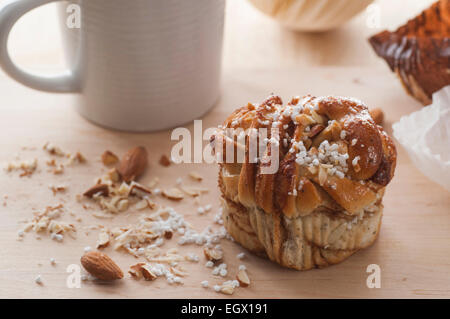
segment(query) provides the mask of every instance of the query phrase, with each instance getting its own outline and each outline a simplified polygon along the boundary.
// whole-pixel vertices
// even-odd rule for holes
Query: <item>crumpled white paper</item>
[[[394,136],[407,151],[415,166],[425,175],[432,180],[450,191],[450,85],[433,94],[433,103],[417,112],[402,117],[398,122],[393,125],[393,132]]]

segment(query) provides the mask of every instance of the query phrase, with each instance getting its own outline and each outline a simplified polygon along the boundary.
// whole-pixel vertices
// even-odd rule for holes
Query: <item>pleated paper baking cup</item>
[[[419,111],[403,117],[398,122],[393,125],[394,136],[407,151],[415,166],[425,175],[432,180],[450,191],[450,86],[447,86],[433,94],[433,103]]]

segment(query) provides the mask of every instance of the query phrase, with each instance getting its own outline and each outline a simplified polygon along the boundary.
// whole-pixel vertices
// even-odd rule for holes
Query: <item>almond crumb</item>
[[[193,171],[194,172],[190,172],[189,175],[192,179],[200,182],[203,180],[203,177],[199,174],[197,172]]]
[[[170,160],[166,155],[162,155],[159,161],[159,164],[165,167],[167,167],[171,165],[171,161]]]

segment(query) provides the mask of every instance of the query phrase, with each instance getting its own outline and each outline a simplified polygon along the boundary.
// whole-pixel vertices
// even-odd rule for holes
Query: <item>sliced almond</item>
[[[81,263],[86,270],[93,276],[101,280],[105,280],[109,281],[123,278],[123,272],[111,258],[105,254],[97,251],[91,251],[84,254],[81,258]]]
[[[112,152],[108,150],[106,150],[102,155],[101,160],[102,158],[102,163],[107,166],[116,164],[119,160],[119,158]]]
[[[98,195],[107,197],[109,194],[109,189],[108,185],[104,184],[96,184],[83,193],[84,196],[91,198],[95,195]]]
[[[187,194],[193,197],[195,197],[199,196],[204,193],[208,193],[210,189],[197,187],[186,186],[182,186],[181,189]]]
[[[250,285],[250,280],[247,273],[245,269],[240,269],[236,277],[239,282],[240,286],[242,287],[246,287]]]
[[[170,160],[166,155],[162,155],[159,161],[160,165],[165,166],[163,167],[167,167],[171,165],[171,161]]]
[[[205,247],[204,250],[204,254],[207,260],[215,262],[222,260],[223,256],[223,251],[218,249],[211,248]]]
[[[148,164],[148,157],[146,149],[143,147],[136,147],[131,149],[125,154],[120,163],[118,170],[123,180],[127,183],[137,179],[142,175],[146,168]]]
[[[170,188],[172,189],[164,190],[163,190],[162,194],[167,198],[173,200],[180,200],[184,198],[184,193],[180,190],[177,188]]]

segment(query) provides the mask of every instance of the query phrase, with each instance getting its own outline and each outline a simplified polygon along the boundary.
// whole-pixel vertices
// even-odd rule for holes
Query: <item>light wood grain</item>
[[[14,160],[16,156],[22,159],[39,158],[39,171],[29,178],[19,178],[17,173],[0,172],[0,200],[7,194],[6,206],[0,206],[0,241],[2,248],[0,262],[0,297],[64,298],[216,298],[225,296],[200,287],[200,281],[207,279],[212,284],[219,282],[203,265],[205,261],[201,253],[201,248],[194,245],[183,248],[183,252],[195,252],[202,258],[199,264],[185,264],[190,272],[183,286],[168,286],[163,278],[152,282],[137,282],[129,278],[110,285],[86,283],[79,289],[66,288],[66,266],[78,262],[85,246],[95,246],[96,231],[85,234],[83,227],[100,224],[111,225],[126,225],[134,221],[138,214],[132,212],[121,214],[112,220],[100,220],[92,217],[92,212],[83,210],[75,200],[75,194],[83,192],[104,169],[99,159],[105,148],[122,155],[130,146],[145,145],[150,150],[152,166],[143,179],[144,184],[156,176],[161,178],[163,186],[174,185],[176,178],[181,177],[188,182],[187,171],[196,170],[206,177],[202,184],[212,190],[201,202],[213,204],[213,211],[204,216],[197,215],[194,202],[189,197],[178,204],[159,198],[158,202],[171,205],[199,230],[211,224],[219,205],[219,194],[217,188],[217,169],[215,165],[189,164],[163,168],[157,164],[160,154],[169,154],[171,144],[169,131],[150,134],[132,134],[110,131],[94,126],[79,116],[71,106],[72,96],[46,94],[30,90],[2,78],[1,89],[8,98],[2,100],[0,121],[2,146],[0,150],[0,162]],[[396,176],[388,187],[384,200],[385,210],[380,237],[372,247],[357,253],[341,264],[324,269],[301,272],[284,269],[269,261],[249,254],[242,262],[235,255],[244,250],[235,243],[224,240],[225,260],[229,267],[229,279],[233,278],[240,263],[247,265],[252,283],[250,287],[239,289],[231,298],[251,298],[384,297],[450,297],[450,193],[430,181],[413,166],[403,149],[399,148]],[[223,92],[220,102],[203,120],[204,128],[217,125],[234,109],[250,101],[260,101],[273,91],[286,98],[309,93],[320,95],[334,94],[359,97],[371,107],[381,107],[386,113],[388,132],[392,123],[402,115],[420,109],[420,105],[404,93],[395,77],[383,68],[316,68],[282,69],[278,68],[258,71],[229,70],[224,73]],[[75,222],[79,231],[76,240],[66,238],[62,244],[45,237],[37,241],[31,233],[21,242],[15,240],[20,226],[19,221],[31,218],[32,212],[63,201],[66,208],[84,219],[79,224],[67,212],[62,219]],[[66,169],[62,176],[54,176],[46,170],[45,161],[49,156],[40,149],[47,140],[68,151],[81,151],[88,159],[88,163]],[[380,264],[382,285],[381,289],[368,289],[366,267],[370,264]],[[106,251],[125,271],[137,259],[107,247]],[[47,185],[61,183],[69,185],[68,194],[53,196]],[[40,286],[34,283],[36,274],[42,274],[44,284]],[[22,146],[36,146],[37,150],[23,150]],[[57,265],[52,267],[48,260],[56,257]],[[165,248],[176,244],[174,239]]]

